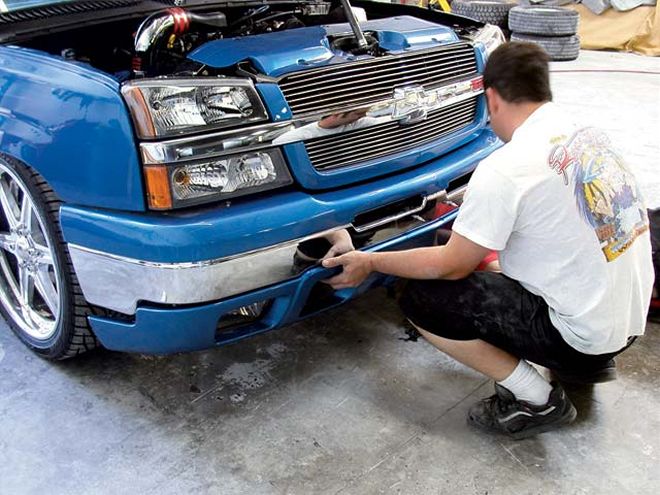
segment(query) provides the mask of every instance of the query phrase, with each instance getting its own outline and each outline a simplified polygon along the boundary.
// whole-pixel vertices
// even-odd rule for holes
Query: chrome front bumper
[[[255,251],[225,258],[197,262],[177,263],[159,263],[118,256],[72,244],[68,246],[76,274],[86,300],[92,304],[129,315],[135,314],[139,302],[146,302],[173,305],[196,304],[219,300],[287,280],[297,276],[292,270],[293,258],[299,244],[307,240],[323,237],[338,230],[347,229],[360,233],[368,232],[372,235],[367,248],[406,233],[429,222],[417,214],[428,208],[429,202],[434,201],[458,206],[463,199],[464,187],[448,193],[444,191],[423,198],[419,206],[363,225],[346,225]]]

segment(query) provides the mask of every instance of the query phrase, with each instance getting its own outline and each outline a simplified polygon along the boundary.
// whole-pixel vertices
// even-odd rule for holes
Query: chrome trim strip
[[[447,193],[445,191],[445,198],[440,201],[453,204],[457,206],[461,205],[468,187],[468,185],[465,185],[458,188]]]
[[[242,129],[218,132],[202,136],[180,138],[157,142],[144,142],[140,144],[141,155],[144,165],[185,162],[190,160],[207,159],[229,153],[240,153],[312,139],[316,137],[326,137],[354,130],[367,128],[391,122],[410,123],[429,113],[474,97],[483,93],[481,75],[473,75],[468,78],[428,90],[417,87],[402,88],[395,92],[394,97],[366,107],[353,107],[334,110],[335,114],[318,113],[288,121],[256,125]]]
[[[409,216],[411,216],[424,210],[430,201],[437,200],[459,206],[468,186],[464,186],[449,193],[445,190],[423,197],[420,206],[374,221],[364,225],[359,225],[352,224],[353,229],[358,233],[362,233]]]
[[[420,206],[414,208],[409,210],[405,210],[396,214],[390,215],[363,225],[353,225],[353,229],[358,233],[362,233],[392,222],[396,221],[407,216],[413,215],[423,210],[428,205],[428,197],[423,197]]]
[[[293,256],[300,241],[292,241],[232,257],[198,262],[176,263],[159,263],[133,259],[93,250],[69,243],[69,250],[76,274],[86,300],[90,303],[129,315],[135,314],[139,301],[166,304],[196,304],[218,300],[286,280],[294,276],[292,269]]]
[[[215,301],[287,280],[296,276],[292,271],[293,256],[301,242],[325,236],[343,229],[354,229],[352,225],[344,225],[308,236],[232,256],[211,260],[195,262],[169,263],[146,261],[116,255],[73,244],[68,245],[74,268],[85,298],[89,303],[130,315],[135,314],[139,301],[174,305],[181,304],[197,304]],[[388,218],[374,227],[369,246],[373,245],[400,235],[424,224],[428,221],[415,214],[418,210]],[[464,188],[448,193],[443,190],[423,198],[425,204],[434,199],[452,198],[462,192]]]
[[[334,232],[345,229],[350,228],[350,224],[330,229],[307,236],[257,249],[225,257],[195,262],[158,262],[138,260],[133,258],[117,255],[70,243],[68,245],[78,250],[125,263],[134,264],[151,268],[173,270],[206,267],[222,263],[236,259],[278,249],[292,245],[296,245],[307,240],[323,237]]]

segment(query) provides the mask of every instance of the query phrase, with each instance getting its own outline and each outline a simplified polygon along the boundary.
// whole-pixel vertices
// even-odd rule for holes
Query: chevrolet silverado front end
[[[305,244],[346,231],[359,249],[384,250],[432,244],[436,230],[454,219],[465,183],[478,162],[501,145],[488,126],[481,74],[489,50],[502,34],[484,36],[490,28],[464,18],[409,6],[357,0],[347,17],[347,6],[320,1],[177,2],[100,0],[42,4],[14,10],[7,0],[0,51],[0,218],[0,299],[4,315],[19,337],[38,353],[51,358],[70,357],[99,343],[114,350],[161,353],[202,349],[273,329],[342,303],[385,280],[376,274],[359,288],[334,291],[320,281],[334,273],[315,264],[295,270],[294,256]]]

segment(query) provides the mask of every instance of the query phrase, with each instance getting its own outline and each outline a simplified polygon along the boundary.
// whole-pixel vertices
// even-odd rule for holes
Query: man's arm
[[[327,281],[333,288],[338,289],[356,286],[363,282],[370,273],[374,271],[406,278],[419,279],[458,279],[466,277],[475,269],[490,250],[454,232],[448,243],[444,246],[421,248],[403,251],[368,253],[357,251],[353,251],[338,257],[328,259],[323,261],[323,267],[328,267],[344,266],[341,274],[331,278]]]

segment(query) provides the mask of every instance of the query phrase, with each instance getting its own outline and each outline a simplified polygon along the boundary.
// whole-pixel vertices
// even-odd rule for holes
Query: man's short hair
[[[550,87],[548,62],[549,58],[546,52],[536,44],[521,42],[510,42],[502,45],[492,52],[487,62],[483,75],[485,88],[492,87],[505,100],[511,103],[536,102],[552,101],[552,93]]]

